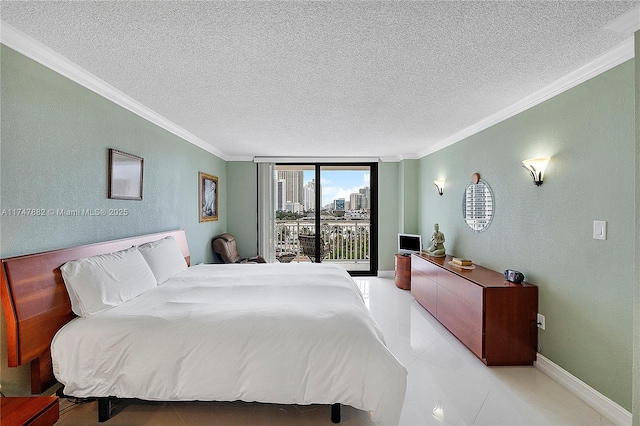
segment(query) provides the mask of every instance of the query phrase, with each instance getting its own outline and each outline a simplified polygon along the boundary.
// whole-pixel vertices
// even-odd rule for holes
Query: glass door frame
[[[315,222],[316,235],[320,235],[321,223],[322,196],[321,171],[322,167],[343,167],[347,168],[351,166],[357,167],[368,166],[370,173],[369,185],[371,194],[370,219],[369,260],[369,270],[348,270],[349,274],[353,276],[377,276],[378,263],[378,162],[354,162],[296,162],[276,163],[276,170],[278,166],[314,166],[315,192]],[[315,253],[321,253],[321,238],[315,238]],[[319,256],[315,256],[317,263],[321,263]]]

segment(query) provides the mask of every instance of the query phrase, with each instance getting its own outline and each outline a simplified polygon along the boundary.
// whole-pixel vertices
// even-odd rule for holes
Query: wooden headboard
[[[71,304],[61,274],[60,267],[68,261],[117,251],[173,235],[178,243],[188,265],[190,264],[190,254],[184,230],[176,230],[86,245],[3,259],[2,266],[0,294],[7,327],[8,366],[13,368],[31,362],[31,392],[35,394],[42,393],[56,382],[52,372],[51,357],[49,347],[55,333],[75,316],[71,309]]]

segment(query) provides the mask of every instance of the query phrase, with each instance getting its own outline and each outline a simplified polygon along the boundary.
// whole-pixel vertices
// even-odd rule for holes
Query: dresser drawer
[[[438,273],[440,273],[440,267],[424,259],[417,256],[411,256],[415,259],[411,263],[411,267],[415,270],[426,276],[430,277],[433,281],[438,282]]]
[[[482,310],[482,293],[483,289],[481,286],[477,285],[472,282],[452,273],[441,272],[438,276],[438,284],[442,287],[478,309]]]
[[[417,301],[435,317],[436,313],[437,287],[437,284],[428,277],[415,271],[412,271],[411,280],[411,293]]]
[[[482,333],[483,331],[483,315],[482,311],[470,304],[444,288],[445,287],[439,286],[437,292],[438,309],[442,306],[449,310],[452,314],[456,315],[459,319],[476,331]]]
[[[482,333],[474,329],[460,319],[438,300],[437,309],[437,319],[453,334],[470,350],[479,358],[483,360],[483,344]]]

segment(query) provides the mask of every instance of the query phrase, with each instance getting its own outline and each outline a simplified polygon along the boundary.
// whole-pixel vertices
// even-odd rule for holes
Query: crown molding
[[[225,161],[234,162],[253,162],[254,160],[254,156],[248,155],[242,155],[240,156],[228,156],[225,160]]]
[[[303,157],[297,156],[293,157],[257,156],[252,158],[253,162],[258,163],[336,163],[352,163],[356,162],[361,163],[376,163],[381,160],[377,157]]]
[[[400,154],[400,159],[403,160],[417,159],[421,158],[418,154],[414,153],[408,154],[410,153]]]
[[[398,154],[399,155],[391,156],[381,156],[380,159],[381,162],[399,162],[403,160],[403,159],[402,155]]]
[[[568,90],[634,57],[634,38],[631,37],[593,61],[583,66],[506,108],[464,129],[418,153],[419,158],[429,155],[462,140],[518,114]]]
[[[179,137],[226,161],[228,157],[226,154],[179,126],[145,106],[63,56],[54,51],[31,37],[25,34],[6,22],[0,20],[0,42],[6,46],[22,54],[122,107]]]
[[[640,30],[640,4],[634,7],[617,18],[615,18],[602,28],[606,30],[611,30],[621,34],[627,34],[633,35],[636,31]]]

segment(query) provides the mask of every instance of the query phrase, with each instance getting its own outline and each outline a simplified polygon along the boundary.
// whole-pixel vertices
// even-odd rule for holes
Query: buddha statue
[[[444,246],[445,238],[443,233],[439,231],[439,225],[437,222],[434,226],[434,231],[431,238],[431,244],[424,254],[435,257],[445,257],[445,248]]]

